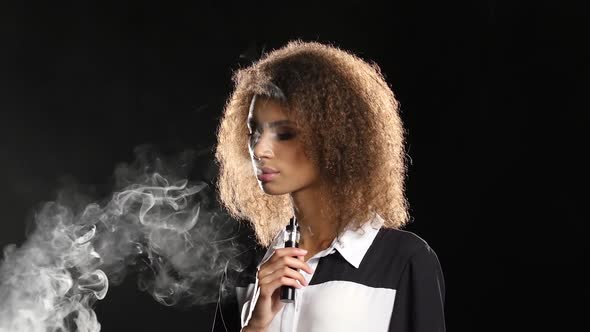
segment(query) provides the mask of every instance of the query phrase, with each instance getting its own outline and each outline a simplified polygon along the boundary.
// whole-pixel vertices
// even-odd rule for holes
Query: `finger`
[[[283,271],[282,271],[284,276],[297,280],[301,285],[306,286],[308,285],[308,283],[304,276],[299,272],[290,268],[285,267]],[[279,273],[279,271],[276,272]]]
[[[261,266],[260,270],[259,275],[264,276],[274,272],[278,269],[280,269],[285,266],[288,266],[294,268],[300,268],[301,264],[301,261],[294,257],[286,256],[281,257],[281,258],[270,261],[270,260]]]
[[[286,277],[283,277],[276,279],[271,283],[272,287],[276,289],[277,288],[283,286],[288,286],[293,287],[299,289],[303,287],[303,286],[294,279]]]
[[[277,270],[270,274],[264,277],[259,279],[259,284],[261,285],[270,283],[279,278],[286,277],[297,280],[302,285],[307,285],[307,281],[303,275],[297,271],[285,266],[281,269]]]
[[[269,296],[273,294],[279,287],[284,286],[290,286],[299,289],[303,287],[297,280],[286,277],[275,278],[271,281],[260,285],[260,291],[262,296]]]
[[[287,247],[285,248],[281,248],[275,249],[274,255],[271,257],[271,261],[273,259],[279,259],[285,256],[291,256],[291,257],[303,255],[307,254],[307,250],[301,248],[291,247]]]
[[[286,263],[284,264],[288,266],[295,269],[299,269],[304,271],[308,273],[308,274],[312,274],[314,270],[311,268],[309,264],[299,257],[302,257],[300,256],[298,257],[284,257],[282,260]]]
[[[266,284],[260,286],[260,295],[264,297],[271,296],[277,292],[278,288],[283,286],[287,286],[299,289],[303,287],[296,280],[287,278],[283,278],[285,279],[277,279],[273,280],[273,282]]]
[[[264,277],[272,273],[277,270],[281,269],[285,266],[295,269],[301,269],[305,271],[310,274],[314,272],[308,264],[303,261],[299,259],[294,257],[285,256],[278,260],[271,262],[264,263],[259,272],[259,277]]]

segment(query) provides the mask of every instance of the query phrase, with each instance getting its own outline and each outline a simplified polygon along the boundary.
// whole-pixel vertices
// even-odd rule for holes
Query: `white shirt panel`
[[[344,281],[331,281],[322,284],[307,286],[304,293],[297,304],[300,316],[306,318],[298,320],[297,332],[330,332],[387,331],[391,317],[396,290],[384,288],[375,288],[352,282]]]

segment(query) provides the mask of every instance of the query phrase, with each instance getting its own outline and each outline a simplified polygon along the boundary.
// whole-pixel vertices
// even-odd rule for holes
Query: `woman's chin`
[[[283,190],[279,190],[277,187],[273,186],[272,182],[260,182],[259,180],[259,185],[262,191],[267,194],[270,195],[281,195],[287,193]]]

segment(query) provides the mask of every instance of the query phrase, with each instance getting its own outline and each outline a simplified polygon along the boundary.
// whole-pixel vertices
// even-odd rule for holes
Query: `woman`
[[[220,169],[218,192],[220,200],[234,217],[251,221],[260,244],[269,248],[257,266],[250,285],[238,293],[243,331],[444,331],[444,279],[437,256],[424,240],[409,232],[400,230],[408,221],[407,205],[404,192],[405,163],[403,127],[398,112],[398,104],[377,65],[367,63],[355,55],[332,46],[313,42],[293,41],[246,68],[238,70],[234,77],[235,89],[228,101],[218,129],[217,159]],[[284,248],[283,231],[292,216],[296,218],[301,228],[300,248]],[[295,302],[286,304],[279,299],[280,287],[295,287]]]

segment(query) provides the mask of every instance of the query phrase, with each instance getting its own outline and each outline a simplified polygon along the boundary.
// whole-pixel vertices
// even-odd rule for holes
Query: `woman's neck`
[[[304,190],[292,193],[291,196],[295,216],[300,227],[301,234],[300,247],[308,250],[308,255],[312,255],[327,248],[332,242],[337,235],[337,225],[334,217],[330,215],[325,209],[323,211],[321,208],[322,201],[319,196],[321,194],[319,190],[311,188],[307,188]]]

